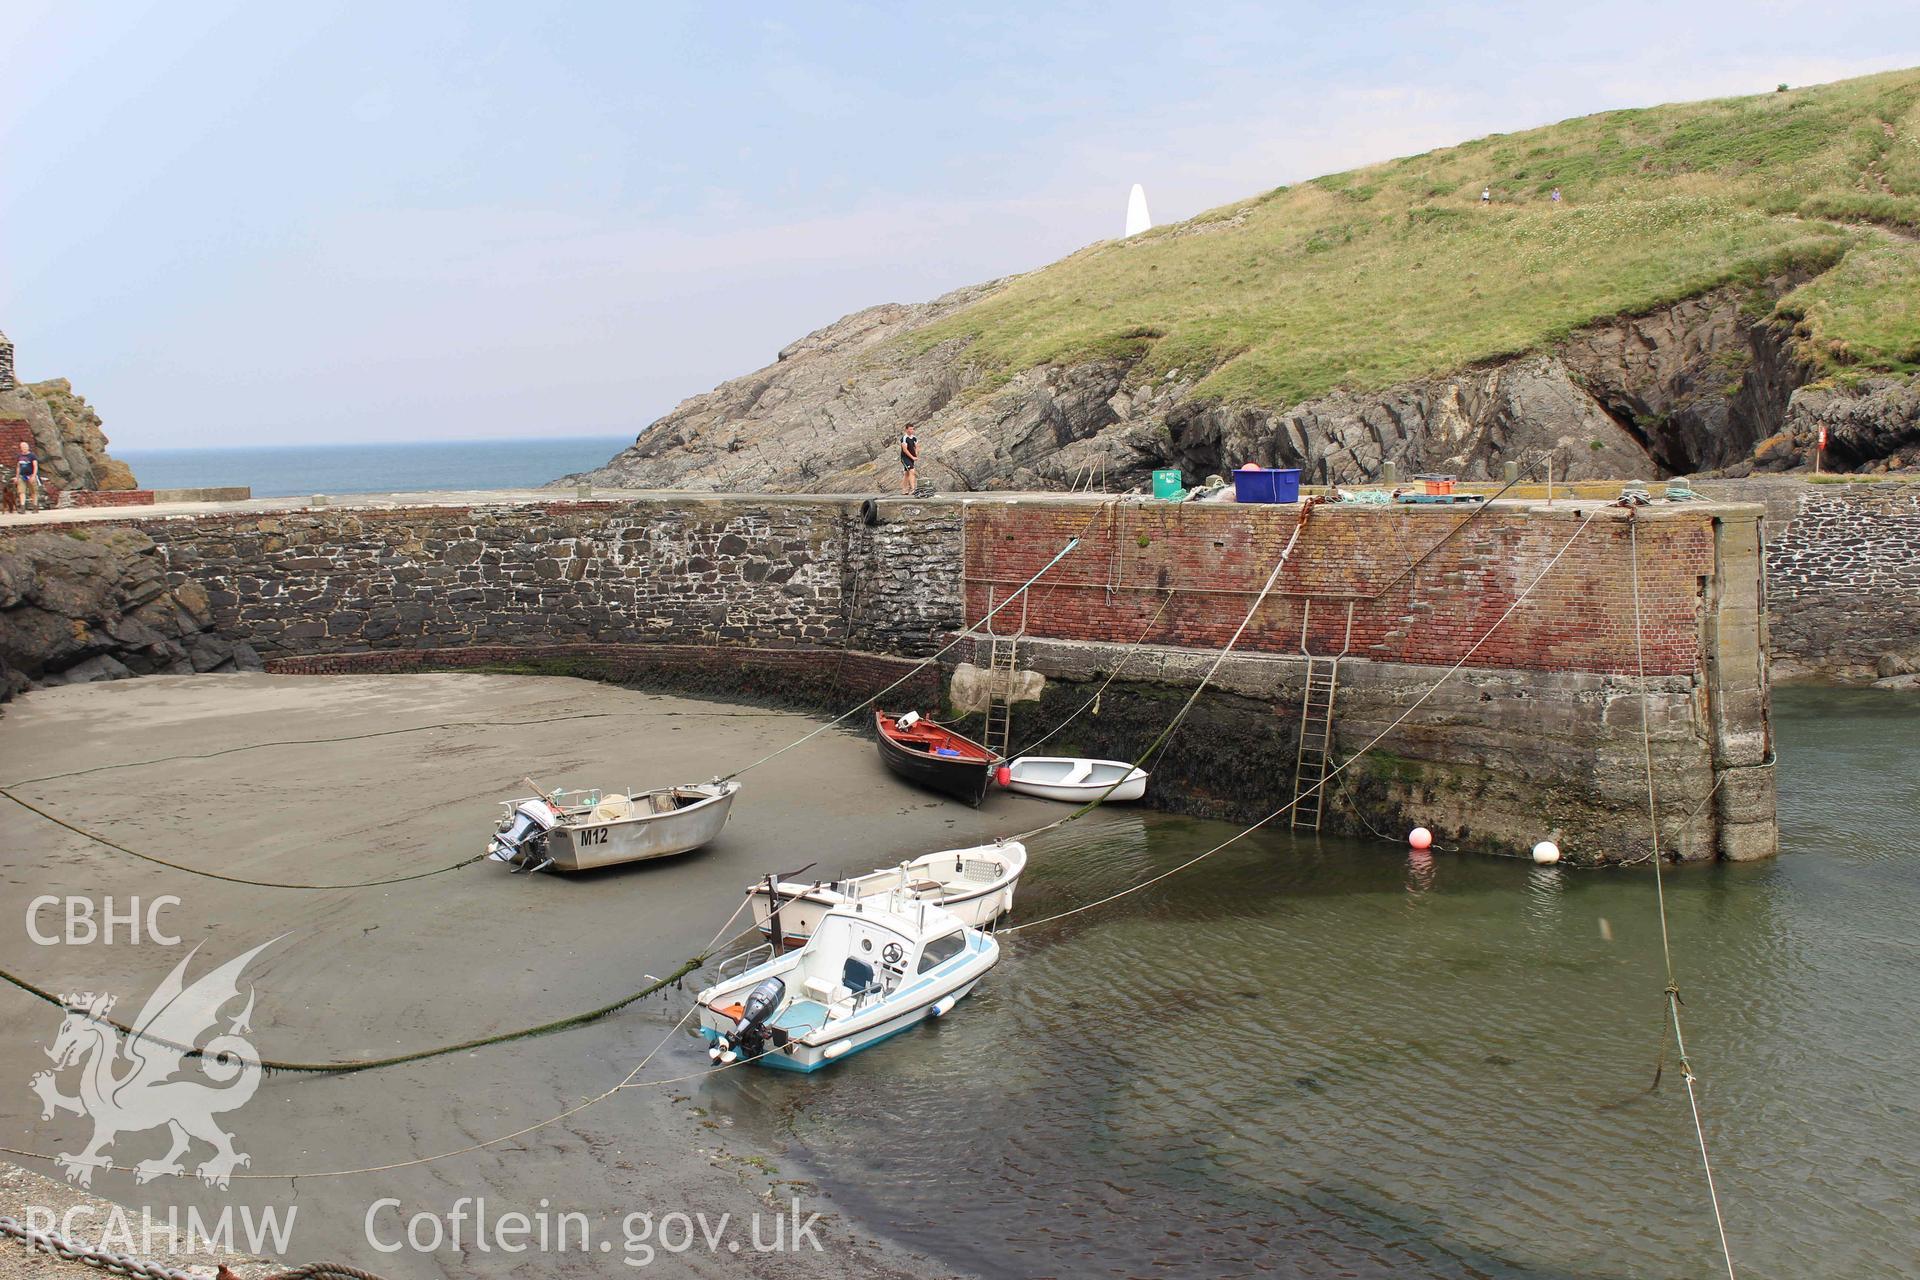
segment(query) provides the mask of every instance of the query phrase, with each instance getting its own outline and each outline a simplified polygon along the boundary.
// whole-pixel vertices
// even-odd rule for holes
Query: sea
[[[315,494],[342,495],[401,491],[529,488],[602,465],[633,442],[630,435],[354,444],[302,445],[255,447],[114,450],[133,470],[142,489],[248,486],[256,498]]]

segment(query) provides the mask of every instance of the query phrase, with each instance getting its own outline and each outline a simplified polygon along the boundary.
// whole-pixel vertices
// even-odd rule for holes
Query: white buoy
[[[1532,850],[1532,859],[1536,864],[1545,865],[1551,865],[1557,863],[1561,856],[1560,849],[1553,841],[1544,840],[1537,843]]]
[[[1152,225],[1144,192],[1143,186],[1137,183],[1132,186],[1127,207],[1124,236],[1130,237],[1150,229]]]

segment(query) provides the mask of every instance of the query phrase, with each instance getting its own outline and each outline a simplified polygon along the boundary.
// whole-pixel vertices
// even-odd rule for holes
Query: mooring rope
[[[1128,651],[1092,695],[1073,712],[1046,734],[1028,743],[1019,750],[1009,753],[1009,758],[1017,758],[1031,753],[1034,749],[1057,735],[1089,708],[1097,705],[1102,695],[1138,653],[1144,649],[1145,639],[1153,632],[1178,590],[1170,587],[1160,606]]]
[[[1310,499],[1303,505],[1290,536],[1259,594],[1224,647],[1218,653],[1201,681],[1169,722],[1133,763],[1133,768],[1141,768],[1170,737],[1194,705],[1252,621],[1290,559],[1317,499]],[[1132,774],[1130,768],[1097,796],[1066,816],[1010,838],[1022,841],[1074,821],[1099,808]]]
[[[379,1058],[341,1060],[334,1062],[309,1062],[262,1058],[255,1060],[262,1070],[314,1074],[347,1074],[397,1065],[536,1036],[597,1020],[675,983],[701,966],[707,957],[699,954],[687,960],[667,976],[642,989],[596,1009],[528,1027],[433,1048]],[[96,1018],[126,1035],[130,1041],[144,1040],[181,1052],[184,1058],[197,1059],[205,1056],[204,1050],[141,1031],[110,1017]],[[47,1003],[64,1009],[68,1007],[65,1000],[28,980],[1,968],[0,979]]]
[[[930,655],[919,660],[901,677],[808,733],[743,767],[723,776],[723,780],[736,778],[807,742],[882,698],[917,676],[924,667],[936,661],[961,643],[973,638],[974,631],[1024,595],[1032,585],[1079,545],[1082,537],[1099,513],[1096,509],[1095,516],[1057,552],[1051,560],[997,606],[986,613],[978,622],[966,627],[948,643]]]
[[[625,1089],[657,1088],[708,1077],[753,1061],[749,1057],[673,1077],[635,1082],[635,1077],[671,1042],[698,1007],[691,1004],[655,1046],[615,1085],[567,1109],[506,1134],[444,1152],[383,1164],[341,1169],[266,1173],[236,1172],[229,1176],[237,1180],[289,1180],[357,1176],[414,1167],[461,1156],[499,1145],[572,1117]],[[729,935],[729,928],[752,899],[744,899],[703,950],[708,954]],[[54,1163],[58,1156],[0,1145],[0,1153]],[[91,1167],[122,1172],[136,1172],[135,1168],[104,1162]]]
[[[0,788],[0,796],[56,825],[95,843],[141,860],[186,873],[225,882],[249,886],[304,890],[334,890],[382,886],[419,880],[457,870],[485,859],[485,854],[473,855],[454,863],[424,871],[366,881],[323,884],[261,880],[229,875],[193,867],[136,850],[74,824],[15,794],[7,788]]]
[[[1089,903],[998,931],[1001,936],[1061,920],[1108,904],[1150,887],[1216,854],[1291,811],[1301,799],[1313,795],[1335,779],[1392,733],[1449,680],[1499,629],[1522,606],[1578,540],[1596,516],[1586,515],[1569,539],[1490,627],[1432,684],[1394,720],[1357,751],[1298,796],[1231,837],[1168,870]],[[1091,810],[1096,801],[1066,818],[1015,838],[1024,839],[1072,820]]]
[[[1651,742],[1649,706],[1650,695],[1645,667],[1639,563],[1637,545],[1637,512],[1629,508],[1630,556],[1637,673],[1640,692],[1641,729],[1650,829],[1651,862],[1654,868],[1661,941],[1667,981],[1665,991],[1678,1059],[1683,1076],[1722,1254],[1729,1280],[1737,1280],[1695,1088],[1696,1077],[1689,1060],[1681,1024],[1679,989],[1672,955],[1659,844],[1659,824]]]

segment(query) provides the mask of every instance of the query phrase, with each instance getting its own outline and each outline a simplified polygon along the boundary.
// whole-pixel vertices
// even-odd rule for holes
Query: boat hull
[[[704,798],[667,814],[640,814],[626,819],[569,823],[555,827],[547,836],[547,849],[555,870],[582,871],[676,855],[697,849],[717,838],[728,819],[740,784],[731,781],[676,789],[680,794],[700,793]]]
[[[980,979],[976,977],[915,1009],[908,1010],[839,1040],[816,1045],[793,1041],[786,1049],[772,1050],[752,1060],[756,1066],[808,1075],[909,1030],[933,1018],[932,1006],[950,997],[955,1003],[970,994]],[[719,1029],[703,1025],[700,1032],[709,1044],[719,1036]],[[848,1048],[828,1057],[826,1051],[838,1042],[848,1043]]]
[[[978,807],[984,800],[991,778],[991,758],[944,757],[913,749],[896,740],[885,726],[888,718],[877,714],[878,752],[883,763],[893,773],[907,781]],[[977,744],[969,744],[984,752]]]
[[[998,943],[988,935],[969,931],[968,950],[849,1017],[829,1020],[749,1060],[756,1065],[798,1073],[812,1073],[950,1011],[997,964],[1000,954]],[[722,987],[703,992],[697,1004],[700,1034],[710,1045],[734,1026],[734,1020],[714,1007]],[[766,976],[784,973],[791,977],[791,959],[775,959],[739,975],[724,987],[726,993],[744,993]]]
[[[901,868],[887,868],[831,884],[779,881],[775,886],[779,899],[780,930],[783,940],[798,943],[812,936],[827,912],[858,897],[904,889],[916,899],[943,909],[969,928],[985,929],[1012,909],[1015,892],[1027,861],[1027,849],[1017,842],[944,851],[908,863],[907,879],[930,874],[929,863],[980,860],[999,865],[998,874],[978,882],[938,883],[923,886],[903,885]],[[755,924],[762,934],[772,937],[771,906],[774,895],[763,882],[748,889]]]
[[[1086,803],[1097,801],[1108,803],[1137,801],[1144,797],[1149,776],[1145,771],[1122,762],[1108,761],[1025,760],[1014,760],[1008,767],[1007,789],[1030,796],[1068,803]],[[1108,776],[1076,779],[1071,770],[1022,766],[1053,766],[1074,763],[1103,767]]]

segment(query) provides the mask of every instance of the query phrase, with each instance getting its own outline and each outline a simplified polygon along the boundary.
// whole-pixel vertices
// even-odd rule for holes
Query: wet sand
[[[686,857],[580,876],[513,876],[493,862],[387,887],[311,891],[232,885],[134,860],[0,799],[0,878],[6,886],[0,965],[53,991],[114,991],[123,1021],[196,943],[193,975],[277,937],[247,970],[256,991],[251,1043],[270,1059],[329,1060],[391,1054],[508,1030],[598,1006],[643,986],[702,949],[759,874],[818,861],[820,873],[871,868],[929,849],[975,843],[1057,818],[1058,808],[1002,794],[978,812],[903,785],[880,769],[869,740],[835,729],[749,773],[722,839]],[[524,772],[547,786],[638,787],[704,779],[742,767],[820,724],[814,717],[541,677],[450,674],[367,677],[230,676],[152,679],[33,692],[0,721],[0,780],[27,800],[129,847],[225,875],[307,882],[355,881],[442,867],[478,852]],[[91,1192],[128,1205],[299,1206],[289,1259],[338,1258],[392,1277],[615,1274],[653,1250],[646,1269],[665,1274],[926,1275],[943,1270],[847,1220],[755,1137],[768,1127],[732,1118],[757,1092],[739,1073],[625,1090],[588,1110],[509,1142],[447,1160],[352,1176],[236,1179],[226,1193],[174,1176],[136,1187],[130,1173],[100,1173]],[[359,1075],[269,1075],[249,1104],[224,1117],[253,1174],[300,1175],[399,1163],[485,1141],[560,1112],[611,1086],[667,1037],[639,1081],[669,1080],[709,1067],[697,1040],[669,1033],[693,991],[670,989],[587,1027]],[[0,1145],[45,1152],[77,1151],[89,1129],[70,1114],[45,1122],[28,1086],[60,1024],[60,1012],[11,987],[0,987]],[[416,1211],[447,1219],[466,1196],[487,1197],[467,1218],[584,1212],[597,1261],[567,1251],[484,1252],[474,1247],[383,1253],[368,1245],[366,1218],[391,1243]],[[25,903],[39,893],[113,899],[117,911],[173,894],[159,921],[179,946],[152,940],[41,946],[28,937]],[[744,1218],[789,1208],[796,1195],[804,1217],[820,1211],[822,1252],[757,1253]],[[703,1240],[671,1253],[628,1214],[732,1214],[712,1253]],[[121,1164],[163,1154],[167,1138],[158,1129],[124,1133],[111,1152]],[[59,906],[34,917],[42,934],[60,932]],[[884,1050],[852,1068],[885,1072]],[[268,741],[353,738],[268,747]]]

